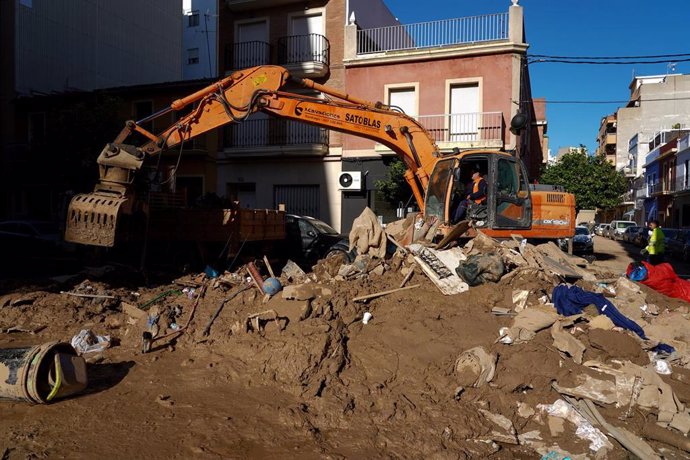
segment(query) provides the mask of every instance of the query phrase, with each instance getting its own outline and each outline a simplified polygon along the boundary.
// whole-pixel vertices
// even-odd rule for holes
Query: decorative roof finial
[[[350,16],[349,19],[349,23],[350,25],[354,25],[356,21],[355,17],[355,13],[356,12],[352,11]]]
[[[513,6],[518,6],[518,1],[520,0],[511,0]]]

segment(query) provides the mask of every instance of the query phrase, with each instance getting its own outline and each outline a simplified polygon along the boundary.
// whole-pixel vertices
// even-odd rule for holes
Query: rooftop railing
[[[469,44],[507,39],[509,32],[509,13],[498,13],[494,14],[441,20],[418,23],[357,30],[357,54],[365,54],[404,50],[438,47],[465,44]]]

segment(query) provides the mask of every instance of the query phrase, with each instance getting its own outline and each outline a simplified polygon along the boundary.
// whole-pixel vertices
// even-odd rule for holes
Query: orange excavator
[[[174,102],[167,108],[137,122],[129,121],[114,142],[107,144],[98,158],[100,179],[92,193],[75,196],[70,203],[65,239],[72,242],[100,246],[114,246],[119,224],[123,216],[146,212],[137,199],[137,190],[141,190],[136,177],[146,160],[212,129],[230,123],[241,123],[253,113],[260,111],[274,116],[298,121],[370,139],[388,147],[403,160],[407,168],[405,178],[425,219],[435,221],[439,236],[471,236],[478,229],[493,237],[505,238],[517,233],[529,239],[553,239],[573,237],[575,224],[575,202],[574,195],[554,190],[548,191],[531,191],[525,169],[520,159],[506,152],[481,150],[459,151],[443,155],[430,133],[417,121],[396,108],[364,100],[306,79],[293,78],[287,70],[279,66],[260,66],[236,72],[205,88]],[[466,197],[466,184],[470,182],[471,170],[479,171],[488,183],[485,204],[469,207],[463,227],[452,221],[457,204]],[[173,111],[180,111],[191,106],[192,110],[161,133],[153,134],[141,126],[145,123]],[[318,91],[325,97],[311,97],[284,90],[289,84]],[[125,143],[136,132],[148,140],[136,147]]]

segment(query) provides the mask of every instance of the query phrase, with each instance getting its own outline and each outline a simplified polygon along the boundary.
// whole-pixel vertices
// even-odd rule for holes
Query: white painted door
[[[301,16],[296,16],[292,17],[290,27],[291,37],[288,43],[288,52],[287,56],[290,63],[308,62],[315,61],[323,62],[325,50],[324,29],[324,21],[321,13],[317,13]]]
[[[472,141],[478,139],[478,130],[480,113],[479,112],[480,103],[479,98],[479,89],[478,84],[469,84],[452,86],[450,94],[450,118],[449,123],[450,137],[449,141]]]
[[[235,47],[233,57],[233,70],[261,65],[268,64],[270,59],[268,41],[268,25],[266,20],[256,21],[257,22],[242,23],[237,25]]]
[[[412,117],[417,117],[417,110],[416,93],[414,88],[396,88],[389,90],[389,105],[399,107],[408,115]]]

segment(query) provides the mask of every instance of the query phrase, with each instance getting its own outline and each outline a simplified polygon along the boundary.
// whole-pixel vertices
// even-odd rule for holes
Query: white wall
[[[33,92],[60,92],[70,90],[83,90],[181,80],[181,27],[180,2],[169,0],[38,0],[26,1],[16,0],[16,90],[22,94]]]
[[[617,168],[628,165],[628,140],[638,132],[656,132],[670,129],[676,122],[687,126],[690,125],[690,99],[686,98],[690,90],[690,75],[668,75],[644,84],[639,88],[642,101],[639,107],[622,108],[618,110],[617,121],[617,150],[616,154]]]
[[[218,19],[217,0],[183,0],[183,10],[182,31],[183,43],[181,53],[183,79],[188,80],[192,79],[213,78],[217,76],[217,41]],[[199,49],[199,63],[188,63],[188,50],[194,48]],[[189,16],[193,11],[199,12],[199,25],[193,27],[189,26]]]

